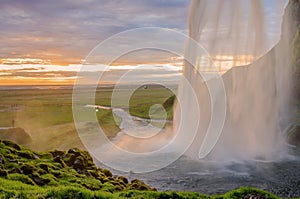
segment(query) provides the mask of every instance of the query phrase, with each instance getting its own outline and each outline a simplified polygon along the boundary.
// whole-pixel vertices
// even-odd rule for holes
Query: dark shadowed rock
[[[35,171],[35,167],[31,165],[27,164],[23,164],[25,165],[22,165],[20,169],[21,173],[27,175],[31,174]]]
[[[2,142],[7,146],[8,146],[15,149],[19,151],[20,149],[21,151],[21,147],[17,144],[7,140],[3,140]]]
[[[127,178],[123,176],[119,176],[118,179],[122,181],[123,183],[128,184],[128,182],[129,182]]]
[[[0,177],[5,177],[9,174],[8,173],[6,170],[2,169],[0,169]]]
[[[50,179],[46,179],[41,177],[37,174],[33,174],[32,173],[31,178],[37,185],[43,186],[48,184],[51,180]]]
[[[67,167],[66,166],[64,162],[60,156],[56,156],[53,160],[55,161],[53,162],[56,162],[60,164],[62,168],[63,167]]]
[[[26,151],[19,151],[18,154],[19,156],[24,158],[31,159],[36,159],[36,157],[32,152]]]
[[[48,173],[49,172],[48,165],[47,164],[43,164],[43,163],[39,165],[40,168],[44,170],[44,171]]]
[[[64,151],[54,150],[55,151],[51,151],[50,153],[54,158],[58,156],[61,157],[62,157],[66,154],[65,153]]]

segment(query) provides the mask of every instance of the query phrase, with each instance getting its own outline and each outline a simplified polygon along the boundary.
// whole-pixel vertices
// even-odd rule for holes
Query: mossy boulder
[[[67,167],[65,163],[61,157],[60,156],[56,156],[53,160],[55,161],[53,162],[59,163],[60,167],[60,168],[64,168]]]
[[[20,172],[23,174],[28,175],[33,174],[36,170],[36,169],[33,165],[25,163],[25,164],[22,165],[20,169]]]
[[[45,171],[47,173],[49,173],[49,169],[47,164],[43,163],[42,163],[38,165],[38,167]]]
[[[62,158],[65,154],[65,152],[63,151],[56,150],[48,152],[51,154],[53,158],[57,157],[61,157]]]
[[[6,177],[8,174],[7,170],[1,169],[0,170],[0,177]]]
[[[40,176],[38,173],[34,173],[30,175],[31,178],[37,185],[42,186],[47,185],[51,180],[49,178]]]
[[[107,169],[103,169],[102,171],[105,176],[108,177],[112,177],[112,175],[111,171],[110,171]]]
[[[21,158],[32,159],[38,158],[35,154],[27,150],[23,150],[18,152],[18,156],[23,157]]]
[[[17,144],[13,142],[7,140],[3,140],[2,142],[5,146],[18,150],[18,151],[21,150],[21,147]]]
[[[94,164],[91,164],[92,158],[85,152],[75,148],[76,149],[71,149],[65,154],[63,159],[67,166],[68,166],[75,169],[78,173],[85,174],[90,173],[87,171],[95,168]]]
[[[125,184],[129,184],[127,183],[129,182],[127,178],[123,176],[120,176],[117,178]]]
[[[3,164],[4,164],[4,158],[0,153],[0,163]]]
[[[128,188],[131,190],[138,190],[142,191],[149,190],[155,190],[153,189],[142,181],[137,179],[135,179],[130,182],[132,183],[130,183]]]

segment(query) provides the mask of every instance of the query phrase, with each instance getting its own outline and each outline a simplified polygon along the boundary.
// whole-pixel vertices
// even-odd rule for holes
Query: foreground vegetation
[[[34,152],[10,141],[0,140],[0,198],[65,198],[79,199],[84,198],[154,198],[166,199],[171,198],[265,198],[279,198],[267,192],[253,188],[242,188],[231,191],[223,195],[216,195],[210,196],[197,193],[187,192],[160,192],[141,181],[136,179],[130,181],[126,178],[122,176],[114,176],[109,170],[105,169],[97,168],[94,164],[91,157],[87,152],[76,149],[71,149],[67,151],[53,151],[40,153]]]
[[[166,192],[144,191],[136,191],[136,190],[117,192],[113,193],[102,191],[91,191],[86,189],[70,187],[71,186],[54,187],[50,187],[46,188],[34,186],[26,185],[22,183],[10,181],[8,180],[0,179],[0,183],[6,185],[0,189],[0,198],[26,198],[31,199],[40,198],[71,199],[81,199],[100,198],[98,199],[107,198],[118,198],[123,199],[127,198],[138,199],[144,198],[145,199],[207,199],[239,199],[243,198],[248,199],[252,198],[267,199],[274,199],[279,198],[267,192],[252,188],[242,188],[235,190],[229,192],[223,195],[216,195],[210,196],[202,194],[197,193],[185,192]]]

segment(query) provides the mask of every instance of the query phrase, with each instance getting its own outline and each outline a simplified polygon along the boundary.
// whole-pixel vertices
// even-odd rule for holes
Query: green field
[[[36,89],[23,87],[22,89],[13,89],[0,90],[0,127],[9,127],[13,125],[24,129],[32,137],[32,142],[26,145],[32,148],[38,150],[63,149],[67,149],[75,146],[80,148],[84,148],[78,136],[73,122],[72,105],[72,88],[54,89]],[[173,114],[173,104],[165,103],[170,97],[174,95],[170,90],[159,86],[149,86],[146,88],[140,88],[135,91],[130,98],[129,105],[120,104],[119,107],[123,108],[128,111],[132,115],[144,118],[149,118],[149,108],[155,104],[159,104],[165,107],[167,114],[167,119],[172,120]],[[96,113],[99,123],[108,137],[114,137],[120,130],[117,124],[121,122],[117,116],[115,120],[111,110],[98,109],[100,110]],[[98,88],[95,96],[95,105],[111,106],[111,99],[113,88]],[[125,93],[129,91],[125,86],[121,91]],[[160,114],[155,115],[155,109],[153,117],[159,119]],[[122,95],[119,101],[122,102]]]

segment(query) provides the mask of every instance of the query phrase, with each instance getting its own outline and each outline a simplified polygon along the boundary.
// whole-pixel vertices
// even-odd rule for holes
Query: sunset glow
[[[174,1],[167,6],[163,1],[140,1],[136,3],[129,1],[116,2],[112,1],[76,1],[72,2],[55,0],[55,2],[45,2],[5,1],[1,3],[0,14],[1,37],[0,60],[0,85],[72,84],[76,78],[77,74],[89,53],[98,45],[112,36],[121,32],[136,28],[153,27],[167,28],[188,35],[187,19],[189,7],[189,1],[183,0]],[[138,52],[132,52],[116,59],[111,65],[112,76],[124,70],[134,70],[142,66],[148,65],[151,70],[161,71],[165,75],[169,77],[180,74],[183,63],[183,57],[168,52],[143,50]],[[211,51],[211,58],[219,69],[212,71],[222,73],[228,70],[234,65],[245,65],[253,61],[252,55],[232,55],[228,54],[219,55]],[[98,66],[93,68],[92,64],[88,67],[88,71],[100,71],[107,66]],[[112,48],[107,50],[107,54],[113,54],[116,48],[120,48],[124,44],[115,44]],[[268,12],[267,19],[274,20],[282,17]],[[269,38],[272,42],[277,41],[278,30],[273,30],[273,36]],[[184,41],[175,41],[167,45],[184,46]],[[170,66],[166,73],[162,66]],[[160,40],[157,42],[165,42]]]

